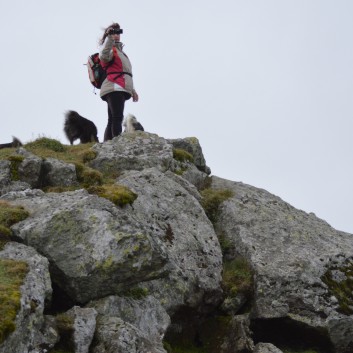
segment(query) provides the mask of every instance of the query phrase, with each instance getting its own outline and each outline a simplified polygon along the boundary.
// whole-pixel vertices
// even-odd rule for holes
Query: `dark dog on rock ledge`
[[[22,146],[22,144],[20,140],[15,137],[13,137],[13,141],[10,143],[0,144],[0,149],[7,148],[11,148],[18,147]]]
[[[65,114],[64,131],[66,136],[72,145],[75,140],[80,139],[80,143],[99,142],[97,135],[97,128],[93,122],[85,118],[80,115],[75,111],[70,110]]]

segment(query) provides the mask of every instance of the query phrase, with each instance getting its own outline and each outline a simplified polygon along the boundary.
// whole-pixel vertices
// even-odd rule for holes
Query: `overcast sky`
[[[88,79],[86,64],[88,55],[98,51],[98,41],[104,28],[116,20],[124,30],[121,39],[132,62],[135,86],[140,96],[139,103],[127,102],[125,112],[135,114],[146,130],[166,138],[198,137],[213,175],[263,188],[302,210],[314,213],[337,229],[353,233],[352,201],[353,197],[353,136],[353,46],[353,0],[181,0],[177,1],[147,0],[59,0],[1,0],[0,11],[1,75],[0,114],[1,120],[0,143],[10,142],[13,134],[25,143],[42,136],[54,138],[68,144],[62,130],[65,110],[75,110],[96,124],[101,142],[107,120],[106,105],[93,91]]]

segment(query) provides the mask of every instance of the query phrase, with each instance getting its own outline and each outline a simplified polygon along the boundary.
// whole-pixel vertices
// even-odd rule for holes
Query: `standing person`
[[[132,97],[133,101],[137,102],[139,98],[137,93],[134,88],[133,84],[131,63],[128,57],[123,51],[123,45],[120,41],[120,36],[123,32],[118,23],[114,23],[106,28],[100,42],[103,47],[99,55],[102,67],[106,70],[107,76],[102,85],[100,91],[101,99],[107,102],[108,108],[108,123],[104,135],[104,141],[110,140],[114,137],[120,135],[122,131],[122,123],[124,115],[124,111],[125,101]]]

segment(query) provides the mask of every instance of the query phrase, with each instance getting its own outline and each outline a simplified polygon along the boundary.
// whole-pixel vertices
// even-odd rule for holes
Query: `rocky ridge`
[[[179,351],[235,353],[296,352],[353,353],[353,235],[337,231],[314,215],[298,210],[269,192],[241,183],[212,176],[197,138],[167,139],[145,132],[123,133],[111,141],[91,147],[93,158],[84,161],[85,168],[114,179],[114,185],[123,186],[135,195],[134,200],[120,206],[92,192],[79,178],[77,165],[51,157],[41,157],[30,152],[25,146],[11,150],[11,156],[0,161],[0,201],[10,206],[21,206],[30,214],[27,218],[11,226],[11,234],[0,248],[0,267],[3,260],[22,261],[28,264],[28,273],[20,288],[19,308],[12,329],[6,331],[0,317],[0,353],[44,353],[53,352],[100,353],[127,352],[162,353]],[[48,187],[68,188],[57,192],[46,192]],[[228,197],[218,198],[226,189]]]

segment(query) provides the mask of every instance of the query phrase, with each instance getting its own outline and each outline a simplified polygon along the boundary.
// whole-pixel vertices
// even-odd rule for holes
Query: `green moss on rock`
[[[344,264],[330,267],[326,272],[321,278],[322,280],[328,287],[330,294],[336,297],[338,301],[339,305],[337,311],[346,315],[353,315],[353,263],[347,260]],[[334,274],[335,270],[343,275],[343,278],[339,280],[335,278]]]
[[[11,175],[11,179],[15,181],[19,180],[19,176],[18,171],[19,166],[22,162],[24,159],[24,157],[20,155],[12,155],[7,158],[10,162],[11,163],[10,167]]]
[[[16,329],[15,321],[17,313],[20,308],[20,303],[21,295],[20,288],[28,271],[28,264],[25,262],[6,259],[0,259],[0,344],[4,341],[9,334]]]
[[[10,227],[14,224],[23,220],[27,218],[29,214],[22,206],[16,206],[10,205],[7,201],[0,200],[0,251],[6,243],[10,240],[12,233]]]
[[[142,299],[149,295],[149,291],[148,288],[144,288],[136,287],[135,288],[131,288],[123,293],[122,295],[126,297],[129,297],[138,300]]]

